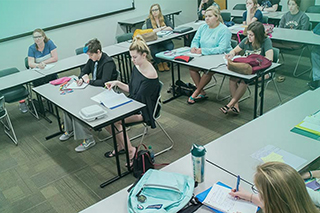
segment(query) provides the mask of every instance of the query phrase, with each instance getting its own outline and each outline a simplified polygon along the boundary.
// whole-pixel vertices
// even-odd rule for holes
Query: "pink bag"
[[[58,85],[62,84],[71,80],[71,78],[69,77],[63,77],[55,80],[51,81],[50,80],[50,84],[54,85]]]
[[[257,71],[264,70],[271,66],[272,64],[272,62],[270,60],[263,56],[258,54],[251,54],[250,56],[244,57],[235,58],[228,66],[228,68],[229,70],[244,74],[255,74]],[[248,70],[244,72],[244,68],[243,66],[244,64],[248,64]]]
[[[272,33],[273,32],[274,26],[273,24],[263,24],[264,28],[265,28],[265,32],[269,37],[270,39],[272,36],[271,32]]]

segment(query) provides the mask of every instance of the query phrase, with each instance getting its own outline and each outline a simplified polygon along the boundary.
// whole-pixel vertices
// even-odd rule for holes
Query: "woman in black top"
[[[121,90],[125,92],[129,92],[129,97],[135,100],[146,104],[146,107],[141,110],[141,113],[131,116],[125,119],[125,123],[130,123],[142,121],[146,122],[151,128],[155,128],[155,123],[153,117],[153,112],[159,95],[160,89],[160,84],[157,72],[149,61],[150,51],[148,47],[141,36],[134,37],[134,39],[129,49],[132,61],[133,61],[134,65],[129,85],[123,83],[119,81],[110,81],[104,84],[110,91],[114,86],[118,86]],[[117,134],[118,150],[120,154],[124,153],[124,138],[122,133]],[[136,151],[136,148],[132,146],[128,136],[127,136],[129,156],[131,160],[132,160]],[[115,150],[105,153],[105,156],[109,158],[115,156]],[[116,122],[115,126],[120,133],[122,131],[122,127],[121,122]],[[107,131],[111,132],[111,127],[107,126]]]
[[[149,15],[148,19],[146,21],[146,25],[147,29],[153,29],[154,32],[165,31],[172,31],[174,27],[172,23],[165,17],[163,15],[159,4],[153,4],[150,8]],[[170,40],[168,40],[163,42],[155,44],[150,46],[151,54],[153,58],[157,65],[158,70],[162,72],[164,70],[168,71],[170,70],[167,63],[156,57],[155,56],[157,53],[166,50],[172,50],[174,47],[174,43]]]

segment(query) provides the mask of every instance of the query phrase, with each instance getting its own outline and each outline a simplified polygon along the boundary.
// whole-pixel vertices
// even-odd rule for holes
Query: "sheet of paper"
[[[298,156],[281,149],[272,145],[268,145],[258,150],[252,154],[251,153],[251,157],[262,162],[264,162],[265,156],[268,159],[276,157],[277,156],[273,154],[270,156],[268,156],[272,153],[282,156],[283,162],[289,165],[295,169],[297,169],[303,164],[308,161]]]
[[[192,57],[201,57],[202,55],[203,54],[199,54],[188,52],[184,55],[186,55]]]
[[[80,86],[79,87],[76,81],[74,81],[70,83],[67,87],[67,89],[83,89],[87,87],[89,85],[86,83],[84,83]]]
[[[270,154],[266,156],[261,158],[262,159],[264,163],[268,162],[277,161],[275,162],[280,162],[284,163],[283,156],[280,155],[276,153],[272,152]]]
[[[230,191],[228,188],[215,184],[210,191],[205,199],[203,203],[218,210],[229,213],[237,212],[254,213],[257,211],[257,206],[253,205],[253,204],[246,201],[238,200],[234,199],[233,197],[229,195]]]
[[[38,71],[44,70],[48,70],[55,66],[55,63],[50,63],[52,64],[46,64],[45,68],[43,69],[37,68],[33,68],[33,70]]]
[[[91,98],[92,100],[97,102],[102,105],[110,109],[113,109],[121,106],[128,103],[132,102],[132,99],[127,98],[123,93],[119,94],[111,90],[106,89],[101,93]]]

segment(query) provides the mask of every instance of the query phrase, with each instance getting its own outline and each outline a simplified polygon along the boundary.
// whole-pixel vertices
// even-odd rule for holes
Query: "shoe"
[[[170,69],[167,63],[168,62],[162,62],[163,67],[165,71],[170,71]]]
[[[104,155],[106,158],[110,158],[115,157],[115,151],[113,150],[114,151],[109,151],[104,154]],[[119,150],[118,153],[119,155],[124,154],[127,152],[123,149]]]
[[[208,96],[206,95],[199,94],[195,99],[196,102],[200,102],[205,100],[208,99]]]
[[[236,115],[238,115],[240,112],[238,109],[233,106],[232,108],[231,106],[231,111]]]
[[[158,71],[160,72],[164,72],[164,70],[163,63],[161,62],[157,65],[158,67]]]
[[[60,142],[61,141],[65,141],[69,139],[71,137],[73,137],[74,133],[73,131],[69,133],[66,131],[64,134],[59,137]]]
[[[187,101],[188,104],[193,104],[197,101],[194,100],[196,99],[194,98],[191,96],[190,96]]]
[[[93,138],[89,138],[89,139],[82,140],[84,141],[77,147],[75,149],[76,152],[82,152],[87,150],[92,147],[96,144],[95,140]]]
[[[307,84],[311,90],[314,90],[318,88],[319,86],[319,81],[311,81],[307,83]]]
[[[225,106],[219,109],[222,113],[227,114],[229,113],[227,112],[231,109],[226,105]]]
[[[276,81],[279,83],[283,82],[285,80],[285,76],[281,76],[281,75],[277,77]]]

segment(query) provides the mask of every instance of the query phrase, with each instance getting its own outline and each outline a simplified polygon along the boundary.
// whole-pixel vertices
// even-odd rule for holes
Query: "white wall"
[[[93,38],[97,38],[102,42],[102,46],[107,46],[116,43],[115,36],[124,33],[125,29],[117,23],[120,20],[124,20],[143,15],[148,15],[150,6],[154,3],[159,3],[162,9],[182,10],[183,11],[179,16],[175,16],[175,22],[176,26],[183,23],[189,22],[196,19],[197,4],[197,0],[163,0],[159,1],[151,0],[135,0],[135,5],[136,9],[127,12],[121,13],[87,22],[69,26],[46,32],[47,36],[54,41],[57,46],[58,56],[60,60],[75,55],[75,49],[84,45],[89,40]],[[25,70],[24,59],[27,55],[28,48],[33,42],[32,36],[29,36],[9,41],[0,43],[0,69],[3,69],[11,67],[16,67],[20,70]]]

